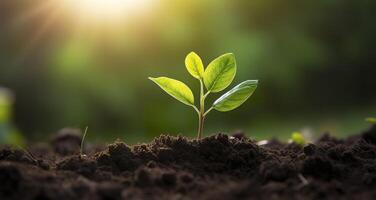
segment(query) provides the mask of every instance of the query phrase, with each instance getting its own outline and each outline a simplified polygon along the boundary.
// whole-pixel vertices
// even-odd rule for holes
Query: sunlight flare
[[[66,5],[77,15],[84,18],[98,21],[103,20],[119,20],[123,19],[129,15],[136,14],[145,11],[145,9],[149,8],[151,4],[151,0],[78,0],[65,0]]]

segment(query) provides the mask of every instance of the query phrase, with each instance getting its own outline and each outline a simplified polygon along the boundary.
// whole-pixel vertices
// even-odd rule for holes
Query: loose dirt
[[[118,199],[256,199],[272,200],[277,199],[376,199],[376,125],[363,133],[344,139],[334,138],[326,134],[313,144],[309,144],[304,147],[272,140],[265,145],[259,146],[255,141],[236,133],[236,137],[219,134],[198,140],[191,140],[184,137],[161,136],[146,144],[129,146],[121,140],[107,146],[88,147],[85,157],[79,154],[80,135],[66,128],[52,140],[50,145],[34,145],[27,149],[4,147],[0,149],[0,199],[54,199],[105,200]]]

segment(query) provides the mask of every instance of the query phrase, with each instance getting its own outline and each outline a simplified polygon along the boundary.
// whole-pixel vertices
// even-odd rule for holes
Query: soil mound
[[[79,137],[75,134],[68,134],[66,130],[52,140],[52,148],[42,151],[36,148],[25,150],[6,147],[0,149],[0,199],[266,199],[376,199],[376,125],[367,130],[358,135],[343,139],[337,139],[326,134],[314,143],[303,147],[293,144],[287,144],[272,140],[268,143],[260,146],[256,142],[242,135],[230,136],[219,134],[198,140],[190,140],[182,136],[175,137],[163,135],[146,144],[130,146],[120,140],[107,146],[104,150],[91,150],[88,155],[78,155]]]

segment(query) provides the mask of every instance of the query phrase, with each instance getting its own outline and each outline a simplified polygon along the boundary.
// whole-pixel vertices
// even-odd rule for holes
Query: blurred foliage
[[[0,84],[13,90],[17,95],[14,118],[18,127],[29,136],[37,136],[55,131],[59,128],[67,126],[83,127],[90,126],[92,132],[104,137],[132,137],[147,138],[164,133],[179,133],[190,134],[195,132],[196,120],[190,108],[180,107],[179,103],[153,92],[153,85],[147,80],[147,76],[167,74],[170,78],[187,77],[183,61],[186,54],[192,50],[203,56],[203,60],[210,60],[226,52],[232,52],[236,55],[238,70],[234,84],[244,79],[260,79],[259,88],[252,99],[241,109],[231,112],[227,115],[213,114],[207,123],[211,131],[230,131],[238,128],[261,127],[268,128],[278,125],[278,121],[294,120],[298,126],[300,118],[325,117],[362,110],[365,116],[375,115],[376,95],[374,47],[376,43],[376,1],[368,0],[347,1],[335,0],[302,1],[296,0],[279,1],[275,0],[210,0],[192,1],[160,0],[150,1],[143,9],[131,6],[129,14],[119,19],[106,21],[95,18],[86,19],[74,12],[60,1],[48,0],[2,0],[0,4]],[[187,78],[181,81],[196,87],[195,92],[199,87],[193,78]],[[300,127],[289,127],[287,135]],[[270,135],[281,134],[279,130],[274,130]],[[211,97],[208,102],[217,98]]]
[[[13,101],[11,96],[8,90],[5,89],[0,87],[0,123],[8,123],[11,115],[12,100]]]
[[[22,134],[17,131],[13,126],[11,120],[12,110],[13,100],[13,96],[9,90],[4,88],[0,88],[0,144],[11,144],[20,146],[24,146],[25,144],[25,140]]]
[[[371,124],[376,124],[376,118],[368,117],[370,118],[366,118],[366,121]]]
[[[298,132],[293,132],[291,135],[291,142],[292,142],[298,145],[303,146],[307,143],[306,142],[304,136],[303,137],[302,133]]]

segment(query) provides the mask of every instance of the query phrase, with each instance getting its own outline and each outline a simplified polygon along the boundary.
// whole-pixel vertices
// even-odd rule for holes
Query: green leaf
[[[201,58],[194,52],[192,52],[188,54],[185,59],[185,64],[188,71],[192,76],[198,79],[200,79],[203,77],[204,71],[204,67]]]
[[[213,104],[213,108],[219,111],[224,112],[232,110],[238,107],[246,101],[253,93],[256,90],[258,82],[257,80],[248,80],[239,84],[216,100]]]
[[[232,53],[229,53],[222,55],[212,61],[208,66],[204,73],[204,83],[208,91],[213,92],[217,92],[221,91],[230,85],[234,78],[236,73],[236,63],[234,55]]]
[[[181,102],[187,105],[193,106],[194,104],[194,98],[193,94],[191,90],[187,85],[180,81],[173,79],[165,77],[161,77],[155,78],[150,77],[148,78],[157,84],[157,85],[170,95]]]

